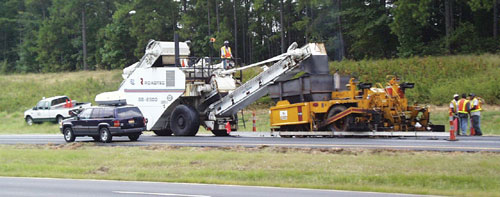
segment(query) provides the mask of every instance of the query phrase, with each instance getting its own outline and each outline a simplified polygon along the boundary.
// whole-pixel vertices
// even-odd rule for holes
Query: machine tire
[[[175,136],[195,136],[200,126],[199,114],[198,113],[195,109],[186,105],[178,105],[174,109],[170,118],[170,127],[172,130]]]
[[[141,134],[142,133],[137,133],[139,134],[134,134],[128,135],[129,140],[132,141],[137,141],[139,138]]]
[[[327,126],[327,129],[331,131],[347,131],[347,130],[349,126],[349,122],[351,121],[352,117],[353,116],[349,115]],[[326,120],[347,109],[347,107],[342,105],[338,105],[333,107],[328,111],[328,112]]]
[[[99,142],[100,140],[100,136],[91,136],[95,142]]]
[[[27,125],[30,126],[32,126],[34,123],[32,118],[30,117],[32,116],[27,116],[25,120]]]
[[[61,124],[64,119],[61,115],[57,115],[56,118],[56,122],[59,124]]]
[[[100,141],[104,143],[108,143],[112,141],[112,136],[108,128],[106,127],[101,127],[99,130],[99,135]]]
[[[173,131],[169,129],[165,129],[163,130],[153,130],[154,133],[158,136],[171,136],[173,132],[171,132]]]
[[[226,130],[212,130],[211,132],[216,136],[229,136],[229,135]]]
[[[76,138],[76,136],[75,136],[73,131],[71,127],[67,126],[69,127],[64,128],[63,133],[65,141],[69,143],[70,142],[74,142]]]

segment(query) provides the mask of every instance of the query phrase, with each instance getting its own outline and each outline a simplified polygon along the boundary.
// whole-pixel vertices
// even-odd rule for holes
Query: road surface
[[[11,197],[22,196],[50,197],[57,196],[91,196],[112,197],[157,196],[194,197],[237,197],[241,196],[250,197],[263,197],[267,196],[278,197],[308,197],[313,196],[317,197],[346,196],[360,197],[405,196],[414,196],[416,195],[397,194],[332,190],[299,189],[295,188],[287,188],[248,186],[223,185],[205,184],[171,183],[149,182],[125,181],[92,180],[70,179],[38,178],[28,178],[0,177],[0,196],[7,196]]]
[[[399,138],[295,138],[261,137],[257,134],[239,132],[239,136],[221,137],[217,137],[206,135],[191,137],[174,137],[176,136],[160,137],[149,134],[142,135],[137,142],[130,142],[127,137],[113,137],[113,143],[108,144],[98,143],[99,145],[108,146],[136,146],[159,145],[184,146],[201,147],[224,147],[233,146],[256,147],[262,146],[285,147],[312,148],[353,148],[386,149],[420,150],[439,151],[485,151],[500,152],[500,136],[464,137],[458,137],[458,141],[451,142],[442,137],[438,138],[421,137],[417,138],[413,137]],[[61,135],[53,135],[0,135],[0,144],[61,144],[66,143]],[[75,141],[93,143],[92,138],[86,137],[78,137]]]

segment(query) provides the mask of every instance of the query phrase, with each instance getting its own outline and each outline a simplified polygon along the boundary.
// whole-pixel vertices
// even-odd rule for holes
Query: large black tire
[[[34,122],[33,123],[33,119],[29,116],[27,116],[25,120],[27,125],[30,126],[32,126]]]
[[[96,142],[100,142],[100,136],[92,136],[93,140]]]
[[[178,136],[193,136],[197,133],[200,126],[199,114],[198,113],[195,109],[186,105],[178,105],[174,109],[170,118],[170,127],[175,135]]]
[[[60,124],[61,124],[64,119],[61,115],[57,115],[56,120],[57,123]]]
[[[229,135],[226,130],[212,130],[211,132],[216,136],[229,136]]]
[[[129,140],[132,141],[137,141],[139,138],[141,134],[142,133],[136,133],[138,134],[134,134],[128,135]]]
[[[73,131],[71,127],[66,127],[65,129],[64,127],[63,133],[65,141],[69,143],[70,142],[74,142],[76,138],[76,136],[75,136]]]
[[[171,132],[173,131],[169,129],[165,129],[163,130],[153,130],[154,133],[158,136],[171,136],[173,132]]]
[[[327,126],[327,129],[331,131],[347,131],[347,130],[349,126],[349,122],[351,122],[353,116],[349,115]],[[332,117],[339,113],[340,113],[346,110],[347,108],[346,106],[338,105],[333,107],[328,111],[328,112],[326,120],[327,120]]]
[[[106,127],[101,127],[99,130],[100,141],[106,143],[108,143],[112,141],[112,136],[108,128]]]

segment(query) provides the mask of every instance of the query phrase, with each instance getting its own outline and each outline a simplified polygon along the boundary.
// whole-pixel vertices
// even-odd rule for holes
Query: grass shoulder
[[[497,190],[500,186],[500,154],[492,153],[465,153],[419,152],[380,150],[318,149],[300,149],[263,147],[251,148],[236,147],[230,148],[185,148],[166,146],[128,147],[103,147],[80,143],[73,144],[33,146],[28,145],[0,146],[0,176],[19,176],[96,179],[202,183],[250,185],[288,187],[351,190],[443,195],[488,196],[498,195]]]

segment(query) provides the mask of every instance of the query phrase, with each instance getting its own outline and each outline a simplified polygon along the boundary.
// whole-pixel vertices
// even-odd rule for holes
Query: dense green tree
[[[500,49],[498,34],[498,0],[368,0],[364,1],[352,0],[0,0],[0,73],[69,71],[87,69],[109,69],[122,68],[135,62],[143,55],[145,45],[150,39],[172,41],[175,33],[179,34],[182,41],[190,40],[192,56],[218,56],[220,47],[225,40],[230,41],[234,55],[246,63],[256,62],[279,54],[293,42],[297,42],[302,45],[308,42],[324,42],[331,60],[406,57],[411,56],[495,52]],[[211,37],[217,40],[213,43],[209,42]]]

